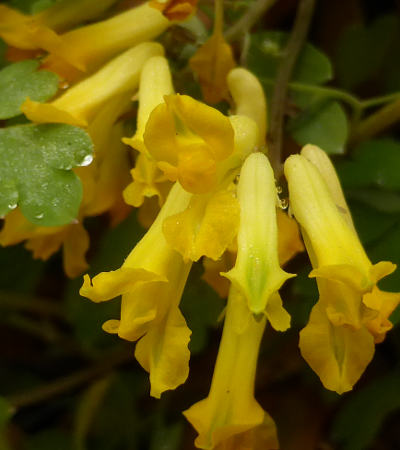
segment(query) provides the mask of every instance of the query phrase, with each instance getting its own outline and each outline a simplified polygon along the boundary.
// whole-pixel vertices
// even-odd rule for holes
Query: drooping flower
[[[326,388],[342,393],[352,389],[373,357],[374,351],[374,341],[380,342],[391,325],[388,317],[400,301],[400,294],[381,292],[377,286],[378,281],[395,270],[395,265],[389,262],[381,262],[373,265],[368,258],[353,227],[350,215],[334,170],[329,161],[317,147],[307,147],[302,155],[294,155],[288,158],[285,164],[285,174],[289,184],[290,207],[301,227],[303,236],[313,267],[310,277],[316,277],[320,296],[319,300],[312,310],[308,324],[300,334],[300,348],[303,356],[320,378]]]
[[[250,448],[279,449],[274,421],[259,405],[254,398],[254,384],[259,346],[266,325],[267,319],[276,330],[283,331],[290,326],[290,317],[283,307],[278,291],[285,280],[291,276],[280,268],[278,260],[278,237],[276,219],[276,205],[277,195],[273,172],[266,156],[260,153],[250,154],[242,166],[238,187],[241,219],[238,237],[238,254],[235,267],[225,275],[232,281],[228,302],[223,333],[209,396],[183,413],[200,435],[195,441],[196,447],[204,449],[243,449]]]
[[[265,450],[274,450],[279,448],[274,421],[261,407],[254,397],[254,387],[259,347],[266,324],[266,318],[257,321],[249,311],[244,297],[232,285],[229,295],[222,338],[214,371],[210,392],[207,398],[195,404],[183,413],[199,434],[195,441],[196,447],[201,449],[232,450],[259,448]]]
[[[235,114],[242,115],[249,117],[254,120],[258,127],[259,131],[259,140],[258,144],[260,148],[264,146],[267,132],[267,105],[265,95],[261,84],[256,76],[248,70],[240,67],[241,68],[235,68],[228,73],[227,78],[227,84],[235,105]]]
[[[122,295],[120,320],[109,320],[102,326],[106,331],[118,334],[121,338],[131,341],[137,341],[135,355],[140,364],[150,373],[151,395],[157,398],[166,390],[175,388],[186,380],[188,373],[189,350],[187,346],[191,334],[179,309],[179,302],[191,265],[183,261],[182,257],[167,244],[162,232],[162,224],[165,218],[187,207],[191,195],[176,182],[156,220],[146,234],[130,253],[120,269],[110,272],[102,272],[91,280],[87,274],[84,279],[84,283],[80,291],[81,295],[87,297],[96,302],[102,302]]]
[[[273,327],[278,330],[283,331],[289,327],[290,317],[283,307],[278,291],[286,280],[294,275],[288,274],[282,270],[279,263],[278,246],[278,232],[276,214],[276,207],[277,193],[273,171],[266,156],[261,153],[254,153],[249,156],[243,165],[237,190],[240,207],[241,218],[238,236],[238,252],[235,267],[225,275],[243,295],[248,303],[249,310],[256,315],[265,314]]]
[[[216,163],[225,159],[232,153],[234,146],[234,131],[228,118],[218,111],[188,96],[176,95],[165,96],[165,102],[154,109],[149,117],[144,134],[144,143],[152,158],[158,161],[158,166],[172,182],[178,180],[187,191],[194,193],[202,193],[210,191],[215,185],[217,180],[216,171]]]
[[[27,99],[21,107],[22,112],[31,120],[38,123],[66,123],[86,127],[99,109],[103,105],[114,96],[124,93],[128,96],[137,88],[141,69],[146,60],[153,56],[163,55],[163,48],[159,43],[145,42],[123,53],[111,61],[94,74],[69,89],[63,94],[50,103],[39,103]]]
[[[223,2],[220,0],[215,0],[215,16],[214,29],[211,36],[197,51],[190,59],[189,63],[192,70],[197,77],[202,90],[203,97],[206,102],[213,104],[228,98],[227,74],[236,66],[231,46],[226,41],[223,35]]]
[[[124,138],[122,141],[142,153],[137,156],[135,166],[131,172],[133,182],[124,190],[124,198],[127,203],[136,207],[141,207],[146,198],[157,197],[160,207],[164,202],[166,197],[172,184],[157,166],[157,162],[152,159],[143,141],[143,136],[148,119],[153,109],[164,101],[164,95],[170,95],[174,93],[170,71],[167,59],[161,56],[156,56],[149,59],[144,65],[141,74],[139,88],[139,103],[137,119],[137,128],[135,134],[130,138]]]
[[[96,70],[110,59],[115,57],[119,53],[146,41],[154,39],[169,27],[170,23],[160,12],[153,8],[147,3],[123,12],[108,19],[81,27],[68,32],[60,36],[64,45],[71,49],[73,58],[80,62],[80,66],[71,63],[71,56],[67,59],[64,54],[53,51],[44,62],[44,68],[56,72],[70,80],[83,75],[70,70],[75,67],[84,72],[90,73]]]

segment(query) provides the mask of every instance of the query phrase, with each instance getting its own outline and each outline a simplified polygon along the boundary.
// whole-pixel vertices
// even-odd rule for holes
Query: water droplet
[[[80,164],[80,166],[88,166],[93,160],[93,155],[91,154],[87,154],[89,155],[86,155]]]
[[[12,210],[16,208],[17,207],[17,203],[11,203],[13,204],[9,204],[8,207],[11,211]]]
[[[40,213],[36,215],[35,214],[35,219],[42,219],[44,217],[44,213]]]
[[[281,194],[283,190],[281,186],[277,185],[276,188],[278,194]]]
[[[279,207],[284,210],[288,208],[289,204],[288,199],[281,199],[279,202]]]

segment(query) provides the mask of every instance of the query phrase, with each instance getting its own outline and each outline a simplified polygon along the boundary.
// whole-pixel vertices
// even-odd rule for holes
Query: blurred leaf
[[[80,165],[86,165],[92,153],[92,145],[89,135],[80,128],[64,124],[44,124],[42,125],[24,125],[0,129],[0,215],[4,215],[19,205],[26,218],[34,224],[48,226],[56,226],[69,223],[77,217],[82,195],[82,188],[80,180],[70,169]]]
[[[374,242],[381,238],[385,238],[386,234],[399,219],[396,215],[383,213],[372,207],[364,203],[357,201],[350,201],[350,208],[357,232],[364,246]]]
[[[32,292],[37,285],[39,281],[40,276],[43,272],[45,264],[44,262],[38,260],[34,260],[29,252],[24,249],[22,245],[1,248],[0,255],[0,264],[2,268],[0,272],[0,286],[3,291],[26,292]]]
[[[285,306],[292,318],[292,327],[302,328],[307,324],[311,310],[318,299],[318,292],[317,285],[314,279],[309,278],[308,275],[311,270],[311,266],[299,271],[296,278],[291,280],[292,292],[292,301],[286,302]]]
[[[1,39],[0,40],[0,68],[5,67],[3,66],[7,65],[7,60],[6,62],[5,56],[7,48],[7,44]]]
[[[82,277],[68,282],[65,296],[67,315],[73,326],[75,335],[86,351],[96,352],[105,347],[117,345],[120,339],[103,331],[101,327],[106,320],[119,317],[120,311],[120,299],[114,299],[107,302],[95,303],[79,295],[79,290],[82,284]],[[136,211],[115,228],[107,231],[97,247],[97,252],[90,261],[90,272],[92,276],[104,271],[114,270],[120,267],[127,256],[143,235],[144,231],[136,221]],[[87,222],[89,231],[98,228],[99,220],[95,218]]]
[[[26,450],[71,450],[72,446],[70,445],[72,444],[70,435],[66,432],[58,429],[50,429],[37,433],[30,437],[27,441]]]
[[[106,394],[104,401],[104,406],[98,410],[95,420],[92,426],[92,437],[88,441],[88,449],[105,450],[114,450],[118,449],[129,450],[139,450],[144,447],[138,446],[139,432],[145,422],[151,419],[151,415],[145,413],[142,409],[138,412],[138,397],[142,395],[148,395],[148,390],[146,384],[148,384],[147,374],[142,371],[134,371],[129,367],[129,372],[125,373],[120,372],[113,377],[112,382]],[[132,361],[134,362],[133,351],[132,353]],[[146,441],[150,440],[148,434]]]
[[[156,428],[153,434],[151,439],[150,450],[179,450],[181,447],[181,443],[183,431],[183,422],[179,422],[171,425],[164,425]]]
[[[86,446],[86,439],[92,423],[95,419],[97,413],[102,403],[112,380],[113,379],[109,376],[94,382],[83,394],[79,402],[75,417],[74,436],[74,446],[75,450],[85,450]]]
[[[27,14],[32,14],[40,12],[42,10],[47,8],[60,0],[10,0],[9,3],[10,7],[17,9]]]
[[[40,62],[36,60],[27,60],[9,65],[0,71],[0,119],[6,119],[17,116],[22,114],[20,110],[21,106],[28,96],[33,101],[43,102],[55,95],[58,89],[59,78],[55,73],[47,71],[37,71]]]
[[[348,127],[346,115],[343,109],[339,103],[335,101],[321,102],[318,107],[307,109],[301,113],[295,118],[290,120],[288,124],[288,130],[296,142],[300,145],[313,144],[318,146],[325,150],[328,154],[340,154],[344,153],[344,149],[348,134]]]
[[[2,429],[7,423],[12,416],[14,411],[14,408],[2,397],[0,397],[0,429]]]
[[[199,265],[193,265],[188,281],[186,285],[181,303],[181,309],[189,327],[192,332],[191,339],[189,346],[192,354],[200,352],[207,346],[209,329],[218,325],[218,318],[222,311],[225,305],[225,301],[218,296],[205,282],[200,279],[200,273],[202,269]]]
[[[400,194],[392,191],[386,191],[378,189],[368,188],[360,188],[356,189],[346,189],[347,198],[356,200],[374,208],[377,211],[387,213],[396,213],[400,212]]]
[[[334,421],[332,431],[332,438],[339,445],[341,450],[364,450],[370,448],[380,429],[386,417],[392,412],[400,408],[400,372],[396,371],[384,377],[373,381],[366,387],[352,394],[339,412]]]
[[[248,68],[261,78],[275,79],[279,63],[284,56],[284,49],[288,39],[289,34],[284,32],[276,31],[267,31],[252,34],[250,48],[248,54]],[[293,72],[292,81],[302,82],[309,84],[321,84],[329,81],[332,77],[332,66],[327,56],[307,42],[300,54]]]
[[[391,68],[396,61],[398,53],[398,47],[394,47],[399,40],[400,35],[399,20],[395,15],[388,15],[380,17],[368,27],[361,24],[352,25],[343,34],[339,42],[336,60],[337,73],[340,84],[347,89],[351,89],[381,73],[386,58]]]
[[[365,187],[374,186],[390,190],[400,190],[400,143],[390,139],[380,139],[366,142],[357,147],[352,154],[350,161],[344,161],[337,166],[340,177],[344,186],[351,188]]]

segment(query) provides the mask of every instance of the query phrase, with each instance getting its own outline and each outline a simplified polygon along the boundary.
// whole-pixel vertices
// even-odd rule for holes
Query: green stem
[[[384,106],[377,111],[360,122],[358,126],[356,127],[351,139],[352,144],[356,144],[362,141],[370,138],[382,132],[400,120],[400,97],[398,99]]]
[[[233,25],[224,33],[226,39],[231,42],[236,40],[245,35],[266,12],[275,2],[277,0],[258,0],[252,4],[244,15]]]
[[[300,0],[297,10],[293,28],[284,51],[284,56],[281,60],[279,65],[271,103],[270,126],[270,131],[267,138],[271,163],[274,170],[277,181],[282,173],[282,165],[281,160],[283,133],[283,128],[287,95],[290,79],[297,60],[306,38],[315,6],[315,0]]]

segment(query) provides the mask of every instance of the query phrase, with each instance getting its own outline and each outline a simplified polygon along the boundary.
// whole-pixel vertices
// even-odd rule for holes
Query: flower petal
[[[357,329],[342,326],[338,327],[332,325],[320,301],[313,308],[307,325],[300,333],[300,340],[299,344],[302,356],[317,374],[326,388],[341,394],[352,389],[373,357],[374,353],[374,340],[370,333],[364,328]]]
[[[216,193],[205,196],[194,196],[186,210],[178,214],[171,216],[164,221],[163,230],[167,242],[182,255],[185,260],[197,261],[203,255],[215,260],[219,259],[227,248],[232,242],[237,233],[239,221],[239,205],[232,191],[228,190],[222,190]]]

